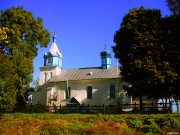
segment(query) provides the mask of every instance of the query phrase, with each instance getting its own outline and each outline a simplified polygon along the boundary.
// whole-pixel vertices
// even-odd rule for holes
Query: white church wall
[[[117,89],[117,80],[115,79],[100,80],[102,79],[99,80],[90,80],[72,81],[68,81],[68,87],[72,88],[71,89],[71,91],[70,98],[74,97],[75,98],[81,103],[82,103],[85,105],[103,105],[101,104],[108,105],[117,105],[118,103],[118,95],[119,91],[123,92],[122,88]],[[54,86],[58,95],[58,102],[59,104],[62,100],[66,99],[65,91],[67,86],[67,82],[62,82]],[[109,94],[110,85],[113,84],[114,84],[116,88],[116,93],[117,93],[115,98],[110,98],[110,92]],[[88,99],[87,96],[87,88],[88,86],[92,86],[92,99]],[[128,98],[126,96],[126,102]],[[122,86],[120,85],[118,85],[118,86]],[[123,99],[121,100],[124,101]],[[122,98],[124,97],[120,97]],[[130,102],[130,99],[129,100]]]
[[[34,92],[33,93],[32,104],[34,105],[38,104],[39,101],[39,104],[43,105],[47,105],[46,104],[47,97],[46,99],[47,95],[47,93],[46,89],[41,89],[41,90]]]
[[[119,82],[117,86],[117,79],[99,79],[97,80],[90,80],[72,81],[68,81],[68,87],[72,88],[71,89],[71,91],[70,98],[74,97],[75,98],[81,103],[79,104],[90,105],[116,105],[119,103],[125,104],[126,103],[131,103],[131,98],[127,97],[124,93],[124,92],[122,88],[122,82]],[[44,105],[52,105],[53,103],[58,106],[59,105],[61,104],[61,101],[66,100],[66,92],[67,82],[59,82],[55,83],[52,83],[48,85],[50,86],[46,86],[45,90],[37,93],[34,95],[33,96],[33,102],[37,104],[38,101]],[[52,90],[57,96],[57,101],[50,104],[48,101],[49,95],[52,95]],[[116,93],[116,97],[114,98],[110,98],[110,85],[111,85],[114,84],[115,86]],[[92,86],[92,98],[90,99],[87,98],[87,88],[88,86]]]
[[[46,82],[50,79],[51,79],[52,76],[56,76],[60,74],[61,70],[62,69],[56,66],[42,66],[44,67],[40,67],[39,83],[40,86],[44,84],[46,83],[44,82]],[[46,77],[45,75],[46,73]]]

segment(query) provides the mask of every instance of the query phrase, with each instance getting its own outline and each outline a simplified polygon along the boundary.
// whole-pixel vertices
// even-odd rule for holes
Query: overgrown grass
[[[180,134],[180,114],[154,114],[156,115],[130,114],[109,115],[101,114],[60,114],[44,113],[40,114],[40,113],[36,114],[36,113],[31,114],[19,113],[12,114],[5,114],[0,116],[0,134],[7,135],[11,134],[28,135],[35,135],[37,134],[44,135],[89,135],[93,134],[100,135],[105,134],[110,135],[127,134],[131,135],[132,134],[166,134],[170,132],[175,132]]]

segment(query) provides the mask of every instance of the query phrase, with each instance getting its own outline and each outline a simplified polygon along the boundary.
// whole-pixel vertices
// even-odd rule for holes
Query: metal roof
[[[85,80],[98,79],[102,79],[119,78],[120,76],[120,70],[119,68],[115,66],[112,66],[108,69],[103,69],[100,67],[81,68],[70,69],[62,70],[60,74],[58,76],[54,76],[50,81],[51,82],[55,82],[71,80]]]
[[[62,57],[62,52],[61,54],[58,48],[56,43],[54,41],[53,44],[52,44],[50,49],[49,52],[53,55],[56,53],[58,53],[59,56]]]

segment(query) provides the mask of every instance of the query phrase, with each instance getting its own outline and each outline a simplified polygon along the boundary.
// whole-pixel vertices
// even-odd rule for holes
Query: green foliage
[[[128,132],[132,130],[132,129],[127,126],[124,126],[122,127],[123,131]]]
[[[168,127],[175,128],[180,128],[180,122],[173,118],[169,117],[170,118],[159,118],[161,119],[157,120],[157,122],[161,127],[166,128],[170,128]]]
[[[142,121],[140,120],[128,120],[128,123],[129,127],[137,129],[138,128],[141,126],[142,126]]]
[[[161,131],[161,130],[157,125],[153,124],[149,125],[145,125],[144,128],[144,132],[147,133],[149,132],[154,133],[160,133]]]
[[[13,77],[15,80],[14,85],[17,92],[17,99],[19,103],[22,102],[22,96],[26,87],[29,87],[29,83],[32,81],[33,65],[33,60],[37,54],[38,50],[37,45],[40,45],[40,47],[47,47],[48,44],[50,40],[50,34],[47,29],[44,29],[41,18],[35,18],[33,17],[31,12],[26,11],[21,7],[12,7],[12,9],[7,9],[3,11],[1,11],[0,18],[0,26],[8,29],[6,30],[7,38],[7,42],[3,41],[0,42],[0,48],[13,64],[12,64],[14,71]]]
[[[6,32],[7,28],[1,27],[0,28],[0,41],[4,41],[5,42],[6,41],[7,43],[6,39],[7,41],[7,36]]]
[[[45,124],[45,126],[41,128],[41,133],[40,134],[44,135],[48,134],[53,135],[65,134],[66,132],[64,131],[66,130],[61,127],[62,126],[57,126],[49,123],[48,125],[48,122],[46,126]]]
[[[180,0],[166,0],[168,8],[169,8],[173,15],[178,16],[176,15],[180,15],[180,7],[179,9],[180,5]]]
[[[14,64],[0,51],[0,68],[1,66],[0,75],[0,113],[5,112],[13,111],[12,110],[16,102],[16,93],[14,85],[15,78],[14,77],[14,70],[12,65]]]
[[[155,123],[154,119],[148,118],[144,120],[144,124],[150,125]]]
[[[20,132],[23,134],[55,134],[53,135],[60,134],[78,135],[95,134],[99,135],[106,134],[133,134],[137,133],[138,134],[148,134],[150,135],[167,133],[166,131],[172,130],[172,128],[176,131],[180,128],[177,124],[179,120],[179,114],[171,114],[141,115],[128,114],[126,115],[120,114],[122,115],[105,115],[97,114],[99,115],[73,114],[59,114],[45,113],[31,114],[17,113],[12,114],[5,114],[1,116],[0,127],[0,132],[3,134],[17,134]],[[171,124],[175,126],[160,126],[163,124],[161,123],[170,125]],[[116,119],[123,119],[123,122],[117,122]],[[94,121],[90,121],[91,117]],[[96,116],[102,117],[100,118]]]
[[[142,6],[141,8],[137,9],[136,8],[132,9],[129,13],[125,15],[121,24],[121,29],[117,30],[114,37],[114,41],[116,44],[113,48],[115,55],[121,65],[120,70],[121,68],[122,80],[132,85],[130,86],[132,87],[126,86],[124,88],[128,93],[128,94],[134,97],[139,97],[140,101],[140,104],[142,104],[142,96],[146,95],[150,97],[159,98],[167,97],[169,94],[173,95],[172,87],[173,83],[177,81],[179,77],[178,78],[178,73],[174,66],[179,64],[172,64],[171,60],[175,60],[168,57],[170,56],[169,49],[172,44],[168,44],[167,38],[165,35],[169,37],[168,29],[164,30],[164,26],[168,26],[163,19],[159,10],[144,9]],[[176,48],[172,48],[172,52],[176,50]]]

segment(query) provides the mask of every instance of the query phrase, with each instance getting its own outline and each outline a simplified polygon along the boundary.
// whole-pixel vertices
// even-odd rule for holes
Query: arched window
[[[50,64],[51,64],[51,58],[48,58],[47,63]]]
[[[50,78],[52,78],[53,74],[54,73],[50,72]]]
[[[91,99],[92,97],[92,86],[88,86],[87,89],[87,98]]]
[[[44,84],[47,80],[47,73],[45,71],[44,75],[43,80],[44,78]]]
[[[115,89],[115,85],[110,85],[110,93],[109,91],[110,95],[110,98],[115,98],[116,97],[115,94],[116,96]]]

